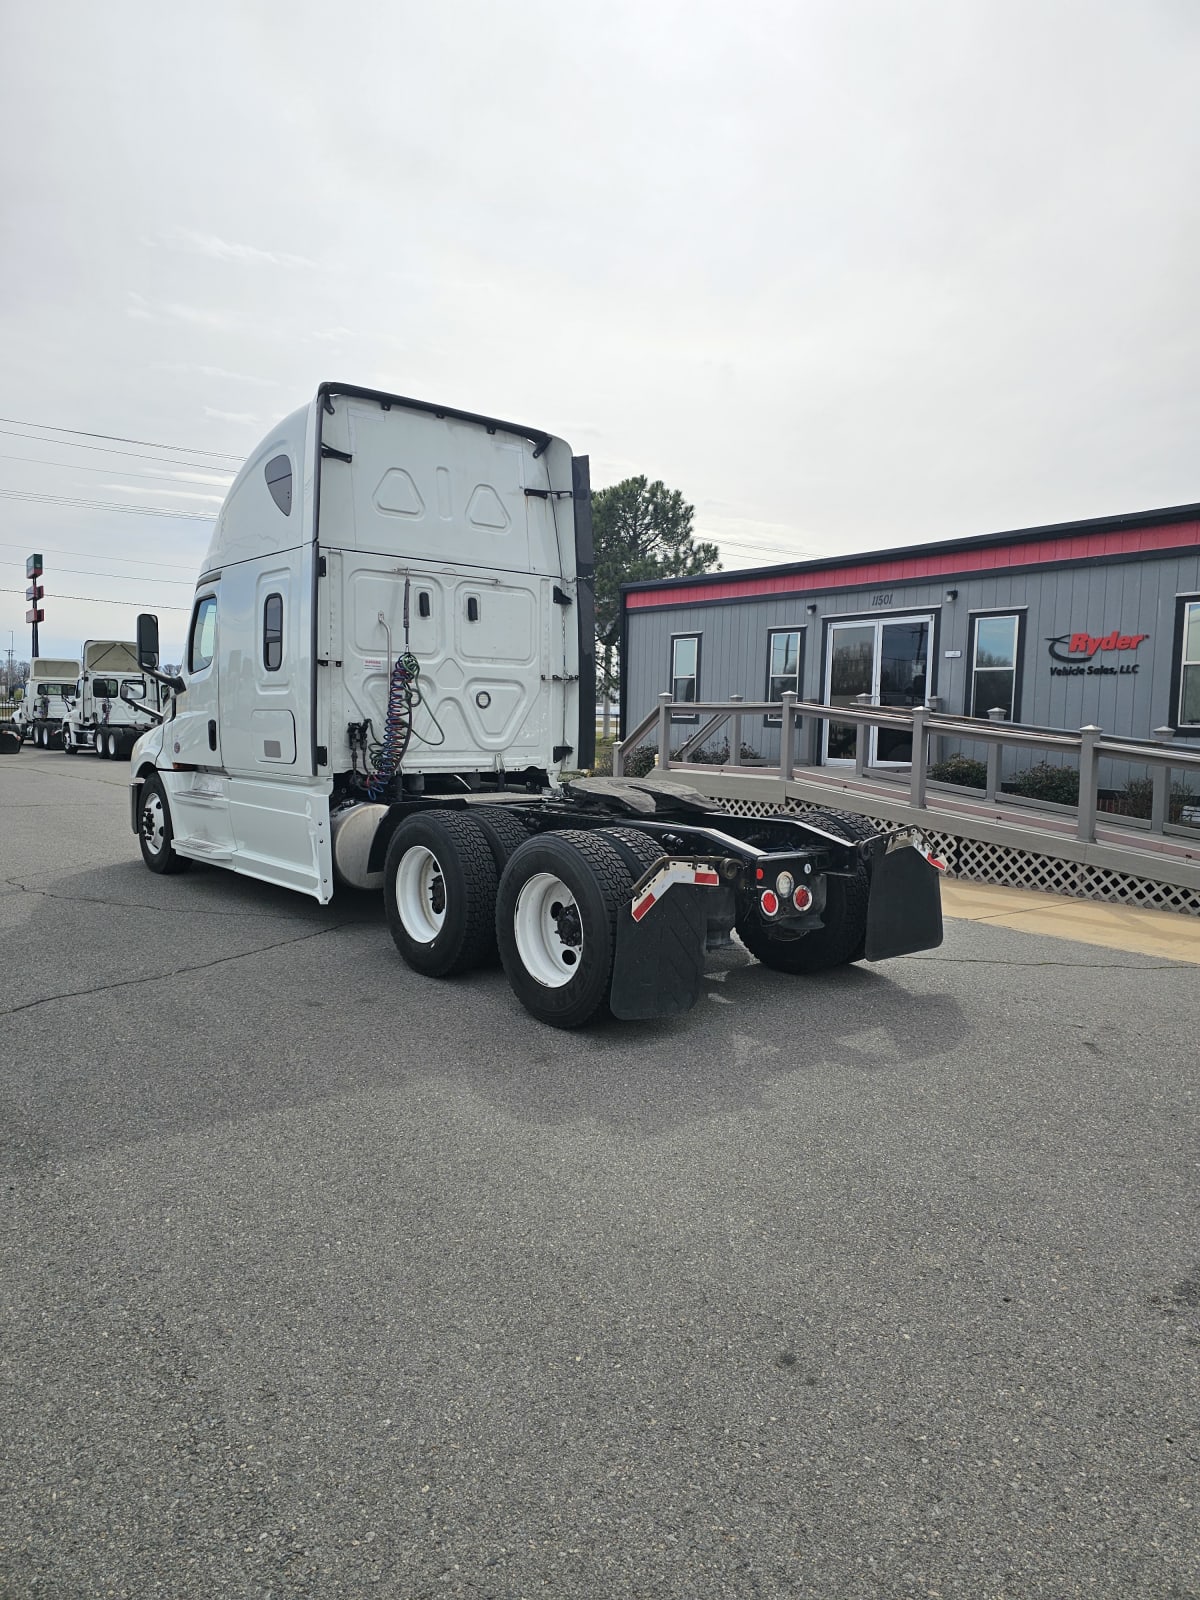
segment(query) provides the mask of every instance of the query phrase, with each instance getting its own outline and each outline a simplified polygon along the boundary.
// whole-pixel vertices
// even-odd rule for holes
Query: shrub
[[[1078,804],[1079,780],[1077,771],[1073,768],[1056,766],[1044,761],[1018,774],[1004,786],[1007,792],[1014,793],[1032,799],[1073,806]]]
[[[625,758],[625,777],[645,777],[654,769],[657,752],[657,745],[644,743],[637,746]],[[707,745],[692,753],[688,759],[693,763],[723,765],[729,760],[729,746],[727,741],[719,745]],[[613,757],[616,741],[605,743],[598,740],[595,761],[590,770],[593,776],[607,776],[613,774]],[[740,755],[743,761],[757,759],[758,751],[743,742]],[[672,751],[672,760],[680,759],[681,746]]]
[[[930,767],[928,773],[929,779],[942,783],[985,790],[987,782],[987,766],[985,762],[960,755],[955,755]]]
[[[625,777],[645,777],[654,769],[657,752],[657,746],[641,744],[627,755],[625,763]]]
[[[704,746],[693,752],[687,759],[694,763],[722,765],[728,762],[730,754],[729,742],[725,740],[719,745],[713,744]],[[741,746],[740,757],[742,761],[756,759],[759,753],[744,742]],[[681,759],[682,746],[677,750],[672,751],[672,760]]]
[[[1121,815],[1147,819],[1151,816],[1153,789],[1153,780],[1148,776],[1131,779],[1115,798]],[[1188,790],[1183,780],[1175,780],[1171,785],[1167,808],[1167,820],[1172,823],[1180,822],[1183,809],[1200,804],[1200,798]]]

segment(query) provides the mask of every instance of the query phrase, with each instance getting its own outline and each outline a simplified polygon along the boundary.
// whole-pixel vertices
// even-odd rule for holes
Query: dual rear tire
[[[390,842],[384,872],[385,909],[392,937],[408,965],[430,977],[450,976],[499,958],[515,995],[533,1016],[560,1029],[582,1026],[606,1012],[612,979],[618,912],[638,878],[661,853],[651,839],[631,829],[574,830],[529,836],[520,821],[495,806],[471,811],[430,811],[403,821]]]
[[[791,974],[812,974],[863,959],[870,888],[869,869],[861,863],[854,875],[827,874],[823,927],[789,938],[753,912],[736,923],[737,936],[756,959],[772,969]],[[845,813],[812,811],[797,818],[851,843],[872,836],[876,830],[865,819]]]

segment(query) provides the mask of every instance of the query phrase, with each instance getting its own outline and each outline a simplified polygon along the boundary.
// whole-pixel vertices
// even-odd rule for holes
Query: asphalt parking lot
[[[1200,989],[1195,965],[952,919],[940,951],[790,981],[730,954],[687,1019],[560,1034],[528,1019],[496,971],[436,984],[399,964],[375,899],[315,903],[209,868],[161,879],[144,870],[127,821],[127,766],[28,750],[0,762],[3,1226],[0,1272],[0,1593],[19,1597],[633,1596],[1003,1597],[1200,1596],[1200,1148],[1197,1108]]]

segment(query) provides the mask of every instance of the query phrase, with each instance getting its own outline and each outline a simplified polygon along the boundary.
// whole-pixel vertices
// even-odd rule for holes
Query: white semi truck
[[[138,738],[160,720],[160,683],[139,666],[135,641],[101,639],[84,641],[82,672],[70,693],[68,715],[62,727],[62,748],[68,755],[90,750],[103,759],[128,759]]]
[[[738,818],[675,786],[570,776],[593,762],[594,634],[589,463],[544,431],[372,390],[327,382],[309,405],[285,419],[247,459],[223,504],[195,594],[181,677],[157,676],[170,692],[162,723],[137,742],[131,764],[131,821],[147,867],[164,874],[204,861],[329,901],[339,887],[382,888],[389,931],[410,967],[438,979],[499,957],[514,992],[532,1015],[558,1027],[575,1027],[606,1011],[628,1018],[679,1014],[701,994],[707,937],[734,929],[759,961],[790,975],[932,947],[942,940],[937,867],[916,835],[879,836],[859,818],[835,814]],[[157,668],[158,621],[146,615],[138,623],[139,665]]]
[[[21,702],[16,708],[12,720],[23,738],[44,749],[61,748],[64,724],[69,710],[69,697],[73,694],[80,671],[79,660],[52,658],[35,658],[31,663],[29,679]]]

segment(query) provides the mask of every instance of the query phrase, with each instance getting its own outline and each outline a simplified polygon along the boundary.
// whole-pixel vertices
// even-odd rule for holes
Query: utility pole
[[[32,602],[31,608],[27,610],[26,619],[32,626],[32,652],[31,659],[37,659],[39,655],[38,624],[46,619],[44,610],[40,609],[39,602],[44,599],[45,589],[38,581],[44,571],[42,554],[31,554],[27,560],[27,578],[33,581],[26,591],[26,599]]]

